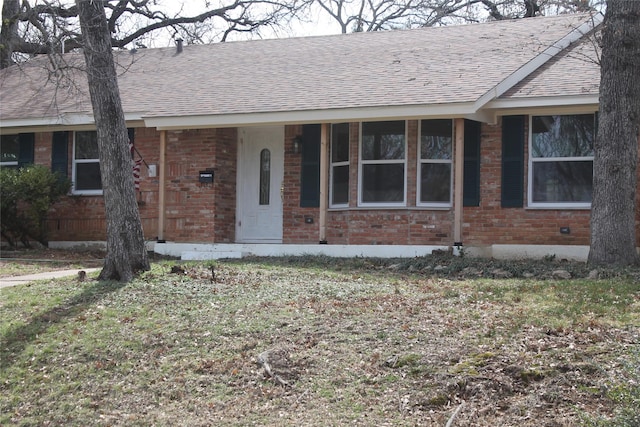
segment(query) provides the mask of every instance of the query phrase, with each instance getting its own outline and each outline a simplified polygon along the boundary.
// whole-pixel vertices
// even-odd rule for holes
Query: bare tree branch
[[[552,14],[591,11],[602,5],[603,0],[308,0],[307,7],[310,16],[312,8],[318,9],[339,26],[342,33],[350,31],[378,31],[399,28],[408,28],[443,25],[482,21],[520,18],[544,14]]]
[[[233,33],[255,33],[263,27],[274,27],[294,16],[298,9],[297,0],[221,0],[218,7],[208,9],[201,13],[191,16],[183,16],[181,11],[175,15],[170,15],[163,11],[156,1],[146,0],[94,0],[102,5],[108,13],[107,21],[110,34],[112,47],[123,48],[130,44],[142,44],[143,38],[147,38],[163,29],[171,31],[174,35],[185,36],[192,41],[205,41],[205,34],[220,34],[220,41],[224,41]],[[81,46],[81,37],[78,22],[78,7],[64,0],[41,0],[36,4],[27,0],[6,0],[3,6],[2,42],[0,46],[0,67],[5,68],[15,62],[15,56],[20,54],[29,56],[57,51],[68,52]],[[207,41],[214,41],[212,37]]]

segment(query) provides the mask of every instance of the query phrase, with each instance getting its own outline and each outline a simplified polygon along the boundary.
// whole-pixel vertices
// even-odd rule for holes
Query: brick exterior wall
[[[228,128],[175,131],[167,131],[166,148],[165,239],[169,241],[203,243],[230,243],[235,241],[237,160],[237,129]],[[589,245],[589,210],[526,209],[527,174],[525,170],[525,208],[501,208],[501,122],[494,125],[482,124],[481,161],[481,189],[480,206],[463,208],[462,240],[465,246],[481,246],[495,244]],[[416,207],[418,131],[418,121],[407,121],[408,144],[407,157],[407,207],[390,209],[366,209],[357,207],[359,123],[350,125],[350,208],[328,210],[326,236],[328,244],[360,244],[451,245],[453,241],[454,209],[433,210]],[[293,153],[293,139],[302,133],[302,125],[285,126],[283,244],[314,244],[319,242],[319,208],[300,208],[300,181],[301,155]],[[105,240],[104,204],[101,196],[70,196],[53,206],[48,219],[49,239],[77,241]],[[141,187],[137,196],[146,239],[152,240],[158,237],[158,203],[159,177],[149,178],[147,169],[143,164]],[[153,129],[137,128],[135,138],[136,148],[148,164],[159,164],[160,132]],[[35,163],[51,165],[51,133],[36,134]],[[199,184],[199,171],[213,167],[215,174],[214,184]],[[72,173],[72,133],[69,134],[68,175]],[[570,227],[570,234],[560,234],[560,227]],[[640,230],[640,208],[636,226]],[[640,185],[637,198],[640,204]]]
[[[407,175],[415,179],[408,179],[407,190],[407,203],[410,208],[392,209],[363,209],[357,208],[358,189],[357,185],[358,177],[359,123],[350,124],[350,196],[349,209],[331,210],[327,217],[326,239],[329,244],[348,244],[371,245],[391,244],[414,245],[444,245],[452,243],[453,217],[452,211],[432,211],[416,209],[417,136],[418,126],[416,121],[409,121],[407,125],[408,136]],[[318,243],[320,237],[319,226],[319,208],[300,208],[300,176],[301,158],[299,154],[293,154],[293,138],[302,133],[302,126],[286,126],[285,131],[285,182],[283,243],[292,244],[307,244]],[[314,219],[311,224],[305,222],[306,216]]]
[[[104,216],[104,204],[101,196],[67,196],[53,206],[49,213],[47,224],[48,239],[52,241],[63,241],[67,240],[76,241],[105,241],[106,226]],[[52,144],[52,132],[36,134],[34,163],[51,166]],[[67,176],[72,179],[73,132],[69,132],[68,149]]]
[[[464,207],[463,220],[463,243],[468,246],[480,246],[494,244],[534,244],[557,245],[589,245],[589,231],[590,209],[567,210],[549,209],[527,209],[528,160],[528,129],[526,130],[525,147],[524,208],[501,208],[501,147],[502,143],[501,120],[495,125],[482,124],[480,181],[481,182],[480,207]],[[560,234],[560,227],[570,227],[570,234]]]
[[[520,208],[501,208],[501,150],[502,140],[501,121],[494,125],[482,124],[480,181],[481,185],[480,206],[463,208],[462,241],[467,246],[484,246],[496,244],[585,245],[589,245],[589,228],[590,210],[528,209],[526,200],[528,172],[528,130],[525,145],[524,207]],[[454,210],[430,210],[416,207],[418,135],[418,121],[407,121],[408,142],[407,163],[407,207],[390,209],[365,209],[357,207],[358,185],[359,123],[350,124],[350,197],[349,208],[330,210],[327,219],[327,240],[329,244],[356,244],[453,245]],[[295,127],[287,127],[285,160],[286,167],[285,176],[286,187],[284,243],[315,243],[319,235],[318,210],[299,207],[299,156],[292,154],[292,138],[302,130]],[[312,216],[315,224],[304,224],[304,216]],[[560,234],[560,227],[569,227],[570,234]],[[640,207],[637,213],[637,229],[640,229]],[[638,190],[638,203],[640,203],[640,184]],[[637,178],[640,183],[640,167]],[[637,240],[640,247],[640,232]]]
[[[52,132],[44,132],[35,134],[34,161],[35,164],[49,166],[51,165],[52,151]]]
[[[453,210],[428,210],[416,208],[417,188],[418,121],[407,121],[407,191],[406,196],[407,208],[379,209],[366,209],[358,208],[358,168],[360,131],[358,123],[351,123],[350,128],[350,182],[349,209],[329,211],[327,223],[327,241],[331,244],[376,245],[398,244],[407,245],[448,245],[453,243]]]
[[[285,126],[284,180],[283,209],[283,243],[294,244],[317,244],[320,238],[319,225],[319,209],[311,207],[300,207],[301,183],[300,179],[302,158],[300,154],[294,153],[294,138],[303,133],[303,127],[299,125],[294,126]],[[312,219],[313,223],[306,223],[304,219],[308,217]]]
[[[164,236],[166,240],[186,242],[234,242],[235,229],[237,134],[236,129],[208,129],[185,131],[168,131],[166,147],[165,227]],[[103,196],[71,195],[55,204],[49,214],[48,224],[49,239],[53,241],[101,241],[106,240],[106,229]],[[140,189],[137,196],[145,238],[154,241],[158,236],[158,225],[159,169],[156,177],[149,177],[147,167],[142,165]],[[137,128],[135,132],[135,147],[147,164],[159,165],[160,132],[153,129]],[[35,162],[39,164],[51,165],[51,133],[40,133],[36,137]],[[214,167],[215,177],[213,185],[199,184],[199,171]],[[70,132],[68,151],[68,177],[72,176],[72,160],[73,136]]]
[[[178,242],[219,243],[232,243],[235,238],[235,222],[237,158],[237,129],[204,129],[204,130],[167,131],[166,159],[165,228],[165,239]],[[209,168],[214,168],[214,184],[200,184],[199,179],[199,172]]]

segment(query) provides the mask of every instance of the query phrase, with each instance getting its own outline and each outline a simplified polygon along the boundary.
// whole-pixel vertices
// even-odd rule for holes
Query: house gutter
[[[454,181],[454,241],[453,245],[458,247],[462,246],[463,202],[464,159],[464,119],[455,119],[454,123],[455,129],[455,156],[454,160],[455,164],[454,169],[455,172]]]
[[[513,110],[518,109],[537,112],[537,111],[544,112],[552,109],[560,111],[565,110],[569,112],[575,113],[583,111],[588,112],[592,112],[598,109],[599,99],[599,95],[596,88],[594,93],[586,95],[560,96],[541,96],[535,97],[505,98],[495,99],[486,104],[485,108],[493,110],[498,115],[502,115],[506,111],[513,115]]]
[[[16,118],[6,119],[0,118],[0,135],[21,133],[34,132],[73,131],[88,131],[96,129],[94,117],[91,113],[61,113],[60,115],[47,117],[26,119]],[[125,114],[125,120],[128,127],[141,127],[145,126],[143,121],[139,112],[130,112]]]
[[[164,242],[165,240],[164,234],[165,222],[165,180],[166,172],[165,174],[166,156],[166,137],[167,131],[161,129],[160,134],[160,142],[159,165],[159,179],[158,202],[158,234],[157,238],[158,242]]]
[[[429,118],[442,118],[463,117],[477,112],[474,107],[475,99],[474,100],[441,104],[421,105],[378,106],[370,107],[344,108],[334,108],[293,111],[277,111],[246,113],[226,113],[206,115],[180,116],[152,116],[143,117],[146,127],[154,127],[160,130],[177,130],[267,125],[289,125],[311,123],[326,123],[353,122],[374,120],[378,121],[391,120],[407,120]]]

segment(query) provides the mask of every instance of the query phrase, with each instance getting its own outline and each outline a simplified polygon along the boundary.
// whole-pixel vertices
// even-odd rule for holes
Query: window
[[[360,204],[393,205],[405,205],[405,197],[406,141],[405,128],[405,121],[388,121],[386,122],[376,122],[362,123],[362,130],[360,161],[359,200]]]
[[[2,135],[0,141],[0,166],[5,167],[18,167],[19,149],[20,144],[19,135]]]
[[[73,170],[74,194],[102,194],[102,189],[99,158],[98,150],[97,135],[96,131],[84,131],[75,133],[74,143]]]
[[[349,123],[340,123],[332,125],[331,134],[331,164],[330,169],[331,173],[330,196],[330,207],[343,207],[348,206],[349,198]]]
[[[5,167],[14,168],[26,166],[34,163],[35,133],[20,133],[22,134],[10,135],[2,135],[0,138],[0,166]]]
[[[596,126],[594,113],[582,115],[532,116],[531,127],[529,170],[529,202],[530,206],[551,207],[589,207],[592,199],[593,169],[593,150]]]
[[[418,176],[418,199],[417,204],[422,206],[449,207],[452,203],[452,169],[453,125],[452,120],[443,119],[441,120],[421,120],[420,125],[420,147]]]
[[[270,205],[270,188],[271,184],[270,177],[271,155],[269,149],[263,149],[260,153],[260,172],[259,170],[260,180],[259,201],[259,205]]]

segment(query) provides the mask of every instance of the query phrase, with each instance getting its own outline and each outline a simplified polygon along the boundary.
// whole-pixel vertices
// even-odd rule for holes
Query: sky
[[[340,27],[336,22],[331,20],[326,13],[317,6],[318,10],[305,22],[298,21],[287,29],[280,28],[274,29],[263,27],[258,34],[234,33],[227,38],[228,41],[261,38],[277,38],[340,34]],[[158,4],[157,9],[162,10],[169,15],[181,14],[181,16],[194,16],[207,10],[207,4],[211,4],[210,8],[222,3],[227,3],[231,0],[151,0]],[[157,32],[150,36],[139,38],[137,42],[147,47],[160,47],[173,46],[175,43],[173,34],[166,30]],[[207,43],[220,41],[220,37],[204,37],[203,42]],[[64,4],[73,4],[76,0],[49,0],[53,1],[59,1]],[[41,3],[45,0],[28,0],[31,5]],[[129,23],[129,27],[133,28],[135,24]],[[4,0],[0,0],[1,6]],[[220,33],[221,27],[217,31]]]
[[[276,38],[340,34],[340,27],[336,24],[328,19],[322,20],[318,17],[323,14],[317,13],[314,18],[310,18],[308,23],[297,23],[291,28],[287,30],[277,30],[277,32],[267,28],[261,29],[259,38]],[[207,3],[216,4],[226,0],[156,0],[159,5],[158,8],[169,14],[178,14],[182,8],[181,16],[193,16],[203,12],[207,9]],[[155,40],[147,39],[142,41],[149,47],[163,47],[175,44],[170,34],[164,34],[157,34]],[[252,38],[256,38],[256,35],[239,34],[235,34],[227,40],[238,40]],[[73,4],[75,0],[52,0],[55,1],[60,1],[64,4]],[[28,0],[32,6],[41,2],[44,0]],[[0,7],[4,4],[4,0],[0,0]]]
[[[340,26],[326,18],[321,20],[322,13],[316,13],[314,17],[309,18],[309,23],[298,23],[292,28],[290,34],[281,33],[276,35],[275,33],[269,34],[266,30],[262,37],[264,38],[323,35],[340,34]],[[216,3],[209,0],[160,0],[165,10],[177,12],[181,9],[187,14],[194,15],[201,13],[207,9],[206,3]]]

